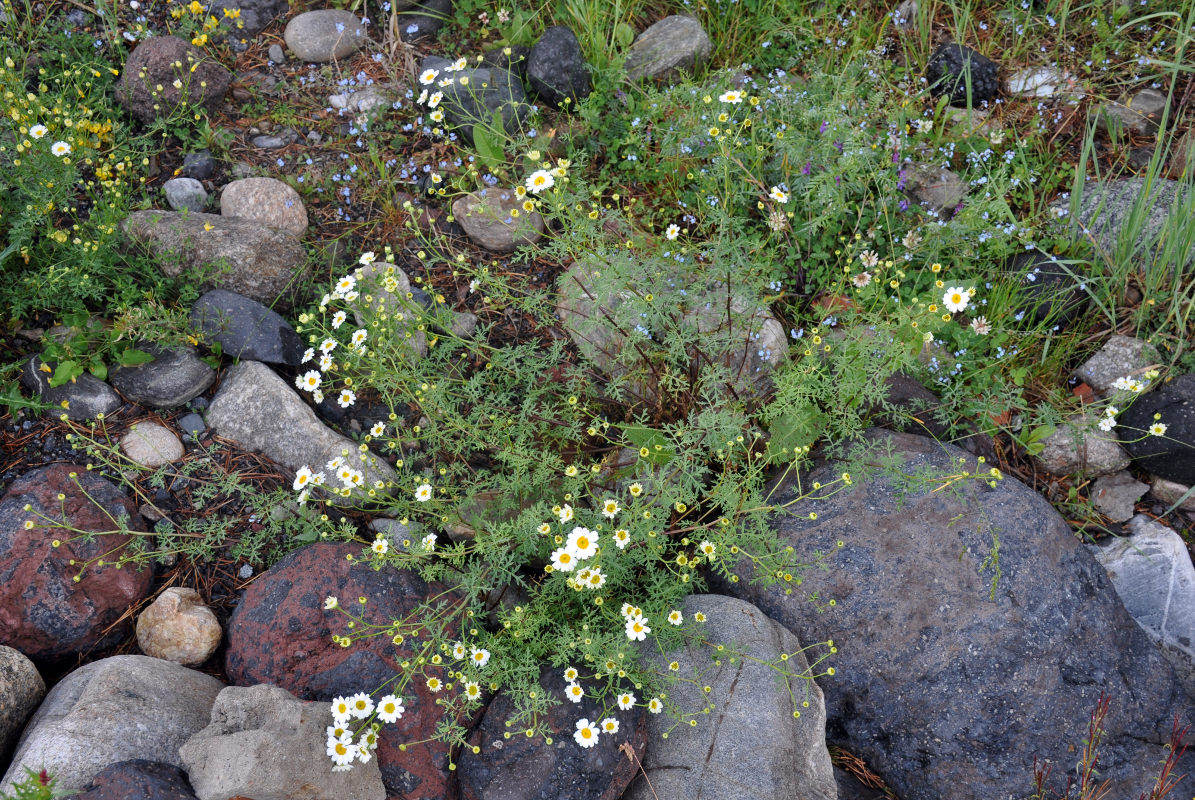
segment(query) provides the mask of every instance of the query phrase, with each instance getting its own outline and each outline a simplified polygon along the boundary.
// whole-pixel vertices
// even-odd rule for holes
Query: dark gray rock
[[[483,54],[481,66],[506,70],[515,75],[518,80],[527,81],[527,61],[531,51],[531,47],[524,45],[512,45],[507,47],[492,49]]]
[[[1098,428],[1098,419],[1093,413],[1072,416],[1063,421],[1054,432],[1042,440],[1043,450],[1037,455],[1043,467],[1050,473],[1057,476],[1079,475],[1090,477],[1114,473],[1126,469],[1130,464],[1130,458],[1117,441],[1115,433],[1104,431]]]
[[[1048,320],[1064,327],[1074,321],[1088,306],[1088,296],[1082,285],[1083,265],[1063,262],[1039,250],[1017,252],[1004,265],[1004,272],[1020,280],[1019,296],[1012,318],[1026,328],[1038,325]]]
[[[199,414],[193,413],[188,413],[178,419],[177,426],[184,438],[194,440],[207,429],[203,419]]]
[[[648,79],[661,82],[692,72],[709,58],[712,48],[709,37],[695,17],[684,15],[673,15],[660,20],[642,32],[630,46],[624,65],[628,78],[633,81]]]
[[[701,638],[742,652],[745,658],[721,659],[703,642],[651,658],[661,673],[674,658],[680,665],[681,678],[700,674],[701,682],[679,683],[666,701],[691,713],[713,705],[710,715],[699,717],[697,727],[679,726],[666,714],[648,716],[649,746],[641,774],[622,800],[652,800],[656,798],[751,798],[755,800],[836,800],[837,795],[830,757],[825,741],[825,710],[822,692],[811,677],[802,646],[794,635],[750,604],[722,595],[696,595],[686,598],[682,611],[688,620],[698,611],[707,614]],[[778,675],[775,666],[781,663],[786,674]],[[703,684],[712,688],[706,695]]]
[[[206,150],[202,152],[184,155],[181,176],[192,178],[202,181],[211,178],[215,170],[215,159]]]
[[[136,348],[154,356],[154,360],[145,364],[129,367],[118,367],[111,372],[109,378],[113,386],[132,402],[152,408],[167,409],[185,404],[208,389],[215,380],[215,371],[202,361],[192,347],[167,348],[151,343],[139,343]]]
[[[53,372],[44,371],[41,358],[35,355],[25,362],[21,375],[21,382],[28,389],[38,394],[41,400],[54,406],[47,413],[57,416],[64,413],[72,420],[82,420],[94,418],[99,414],[109,414],[121,407],[123,401],[106,383],[85,372],[74,380],[55,387],[48,385]]]
[[[504,737],[511,732],[505,721],[514,715],[514,703],[501,691],[488,706],[469,742],[481,749],[478,754],[463,750],[457,771],[462,800],[488,800],[501,797],[505,800],[546,800],[558,798],[573,800],[618,800],[637,773],[636,761],[642,759],[647,739],[645,711],[641,704],[623,712],[615,706],[604,713],[602,703],[588,695],[578,703],[566,702],[550,707],[543,721],[551,732],[553,743],[548,747],[540,737],[529,738],[523,735]],[[596,744],[588,748],[580,748],[573,739],[577,721],[583,717],[597,724],[606,717],[612,717],[620,723],[617,735],[600,734]],[[545,667],[541,673],[541,686],[548,695],[563,700],[566,683],[561,668]],[[634,751],[635,761],[619,750],[622,742],[628,742]]]
[[[1193,705],[1170,667],[1125,609],[1102,568],[1073,535],[1062,517],[1033,490],[1008,477],[992,486],[976,480],[956,480],[945,490],[946,477],[985,470],[959,449],[914,435],[868,433],[876,449],[853,466],[853,485],[818,501],[800,500],[774,522],[782,541],[794,546],[793,563],[824,563],[826,570],[805,570],[798,591],[749,584],[749,572],[739,568],[740,582],[715,581],[718,588],[744,598],[795,633],[803,643],[835,640],[834,675],[820,680],[827,704],[827,738],[867,762],[903,800],[984,800],[1031,795],[1034,756],[1056,764],[1050,788],[1057,791],[1072,766],[1101,692],[1113,699],[1099,753],[1100,779],[1109,781],[1109,797],[1134,797],[1151,787],[1176,713],[1189,720]],[[803,487],[838,480],[847,465],[831,461],[802,476]],[[868,464],[887,462],[908,478],[898,481]],[[1195,772],[1195,752],[1179,760],[1176,774]],[[795,499],[790,480],[773,497],[776,505]]]
[[[592,88],[591,76],[575,34],[567,26],[554,26],[547,29],[541,37],[531,48],[526,65],[527,78],[533,91],[544,101],[554,106],[562,106],[567,99],[571,107],[588,96]]]
[[[1187,374],[1174,379],[1155,390],[1140,396],[1119,417],[1116,431],[1122,437],[1121,442],[1137,466],[1162,478],[1189,486],[1195,484],[1195,374]],[[1167,426],[1164,436],[1149,435],[1149,427],[1155,423],[1154,414],[1160,415],[1157,421]]]
[[[198,281],[202,275],[205,288],[222,288],[242,294],[258,302],[273,303],[280,298],[288,302],[294,286],[306,270],[306,251],[292,233],[266,227],[250,220],[210,214],[191,213],[185,216],[169,211],[146,210],[134,212],[120,225],[128,239],[146,247],[163,273],[175,278],[185,273]]]
[[[217,110],[232,80],[232,74],[212,58],[206,56],[188,42],[168,34],[144,39],[129,56],[116,90],[117,101],[144,124],[171,117],[186,103],[194,103],[212,112]],[[181,88],[173,86],[177,79]]]
[[[106,767],[96,774],[80,793],[71,796],[69,800],[197,800],[183,771],[175,765],[141,759],[133,759],[119,762]]]
[[[1186,219],[1185,210],[1190,208],[1195,198],[1176,181],[1158,179],[1148,184],[1145,178],[1135,177],[1089,183],[1084,189],[1075,214],[1070,214],[1070,200],[1063,198],[1051,203],[1051,211],[1060,216],[1069,216],[1075,238],[1092,239],[1101,258],[1111,260],[1131,259],[1147,272],[1152,269],[1167,246],[1182,246],[1174,232]],[[1118,252],[1118,240],[1128,236],[1129,221],[1136,207],[1145,220],[1138,234],[1131,242],[1126,242],[1126,249]],[[1172,266],[1189,270],[1195,263],[1195,246],[1191,246],[1186,253],[1176,252],[1171,256]],[[1169,225],[1170,235],[1164,235]]]
[[[967,46],[949,42],[938,46],[931,55],[926,65],[926,78],[930,86],[931,94],[935,97],[947,95],[952,106],[975,106],[994,100],[999,91],[998,69],[995,63]]]
[[[221,345],[223,354],[231,358],[251,360],[293,366],[300,364],[304,348],[299,336],[285,319],[265,306],[241,295],[217,288],[206,293],[197,300],[190,311],[190,323],[195,330],[201,333],[208,344],[216,342]]]
[[[275,18],[285,15],[288,10],[287,0],[213,0],[210,4],[212,16],[222,21],[224,9],[239,10],[242,27],[228,26],[236,39],[251,39],[263,30]]]
[[[400,39],[405,42],[414,42],[435,36],[452,13],[452,0],[425,0],[413,5],[399,15],[398,24]]]
[[[491,126],[494,113],[498,111],[504,134],[512,136],[522,130],[531,108],[522,84],[507,71],[495,68],[476,68],[441,74],[440,78],[451,77],[455,79],[454,84],[441,88],[434,84],[428,91],[443,91],[441,106],[449,125],[455,127],[468,143],[472,143],[472,130],[474,125]],[[421,63],[420,69],[443,69],[444,60],[428,58]]]

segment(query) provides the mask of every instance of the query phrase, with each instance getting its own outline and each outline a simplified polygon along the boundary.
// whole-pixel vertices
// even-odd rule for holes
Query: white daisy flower
[[[51,151],[53,155],[60,157],[70,154],[72,149],[69,144],[64,141],[56,141],[51,147]]]
[[[348,389],[343,389],[339,394],[337,402],[343,408],[348,408],[354,404],[356,397],[355,393]]]
[[[618,529],[614,531],[613,537],[615,544],[620,550],[626,547],[630,540],[629,532],[625,529]]]
[[[594,746],[597,742],[599,732],[598,727],[586,718],[583,718],[577,722],[574,737],[575,741],[583,748],[589,748]]]
[[[373,701],[367,693],[362,692],[349,697],[348,701],[351,715],[358,719],[365,719],[373,712],[374,708]]]
[[[387,539],[383,537],[379,537],[371,544],[371,548],[377,555],[385,555],[389,548],[389,543]]]
[[[651,698],[648,702],[647,707],[649,712],[655,714],[661,713],[663,709],[663,703],[657,698]]]
[[[402,699],[393,695],[387,695],[380,699],[377,705],[378,719],[385,723],[389,724],[397,721],[405,713],[405,709]]]
[[[578,684],[574,682],[569,682],[565,688],[565,695],[567,699],[574,703],[578,703],[584,698],[584,689]]]
[[[419,80],[421,84],[426,85],[433,83],[439,74],[439,71],[434,69],[427,69],[420,75]]]
[[[964,311],[967,307],[970,301],[971,297],[970,291],[961,287],[949,287],[943,295],[943,303],[948,310],[952,313],[958,313]]]
[[[642,616],[636,616],[626,621],[625,632],[628,638],[633,641],[643,641],[647,634],[651,632],[651,628],[647,625],[648,619]]]
[[[537,195],[541,192],[552,187],[556,181],[550,172],[541,169],[534,172],[526,179],[525,183],[526,189],[532,193]]]
[[[611,498],[604,501],[601,514],[608,519],[614,519],[619,512],[620,508],[616,500]]]
[[[600,722],[600,727],[603,732],[610,735],[616,734],[619,729],[619,722],[615,719],[611,717],[607,717]]]
[[[719,100],[725,103],[738,104],[742,102],[743,97],[743,93],[737,90],[729,90],[721,95],[720,95]]]
[[[678,610],[672,610],[667,618],[669,623],[675,626],[681,625],[683,621],[683,614]]]
[[[433,490],[430,484],[425,483],[416,488],[415,494],[415,499],[419,502],[426,502],[431,499]]]
[[[339,309],[333,316],[331,323],[334,329],[338,329],[347,320],[347,315],[345,311]]]
[[[769,192],[769,196],[774,200],[780,203],[787,203],[789,199],[789,194],[777,186],[772,186]]]
[[[557,571],[566,572],[571,572],[576,568],[577,560],[571,551],[567,548],[559,548],[551,553],[550,557],[553,569]]]
[[[617,696],[617,704],[621,710],[630,710],[635,704],[637,699],[633,692],[625,692]]]
[[[48,131],[45,125],[38,124],[31,127],[29,133],[35,139],[41,139]]]
[[[575,558],[583,560],[592,557],[597,551],[597,537],[589,529],[579,526],[574,528],[567,539],[566,546]]]
[[[305,465],[297,471],[292,488],[296,491],[304,489],[310,483],[312,476],[312,472],[308,466]]]
[[[490,654],[487,649],[473,647],[475,648],[471,648],[471,661],[477,668],[484,668],[490,659]]]
[[[681,232],[679,226],[674,223],[668,226],[665,231],[665,237],[669,240],[676,240]]]

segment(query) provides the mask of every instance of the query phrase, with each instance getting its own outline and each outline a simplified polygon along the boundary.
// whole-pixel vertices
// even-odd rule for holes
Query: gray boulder
[[[1117,246],[1135,208],[1139,208],[1144,221],[1139,234],[1134,241],[1127,243],[1127,258],[1149,271],[1166,250],[1181,246],[1181,241],[1173,234],[1190,213],[1184,214],[1184,209],[1189,209],[1195,197],[1181,188],[1181,182],[1159,179],[1153,181],[1148,192],[1146,178],[1135,177],[1090,183],[1085,187],[1075,215],[1070,220],[1075,238],[1091,238],[1103,258],[1118,259]],[[1191,246],[1186,253],[1174,252],[1172,262],[1180,269],[1190,269],[1195,262],[1195,246]],[[1070,199],[1058,199],[1050,207],[1057,216],[1070,216]]]
[[[1121,523],[1129,521],[1134,515],[1136,502],[1150,489],[1149,485],[1135,480],[1128,471],[1122,471],[1096,479],[1091,490],[1091,497],[1094,508],[1114,522]]]
[[[905,191],[914,202],[936,214],[950,216],[967,195],[967,185],[957,173],[943,167],[926,164],[916,164],[902,170],[906,183]]]
[[[788,340],[784,328],[761,302],[735,292],[719,281],[694,284],[690,275],[650,272],[644,267],[638,279],[641,286],[686,286],[685,294],[676,293],[678,317],[674,324],[700,334],[703,350],[694,354],[694,363],[717,365],[725,370],[721,377],[738,393],[753,393],[768,385],[772,371],[787,358]],[[558,280],[557,310],[562,324],[583,354],[606,375],[616,379],[629,373],[644,372],[633,337],[649,335],[627,311],[631,298],[630,291],[611,291],[600,297],[594,283],[606,267],[597,257],[575,262]],[[659,386],[648,378],[627,388],[645,401],[653,402],[660,398]],[[714,375],[712,371],[702,371],[706,377]]]
[[[304,702],[278,686],[259,685],[250,687],[228,687],[219,693],[211,710],[210,725],[195,733],[178,751],[199,800],[222,800],[240,795],[258,800],[298,800],[302,798],[342,798],[346,800],[382,800],[387,797],[376,757],[366,763],[354,762],[348,771],[332,772],[332,764],[325,752],[328,727],[334,722],[328,702]]]
[[[322,9],[302,13],[291,19],[284,32],[284,38],[288,47],[300,61],[321,63],[344,58],[356,51],[366,39],[366,29],[361,20],[348,11],[336,9]]]
[[[1116,391],[1113,385],[1116,380],[1123,377],[1139,378],[1149,367],[1157,362],[1158,354],[1153,346],[1138,338],[1112,334],[1102,347],[1076,370],[1075,375],[1092,387],[1095,392],[1104,397],[1108,397]]]
[[[237,217],[251,221],[269,228],[286,231],[300,238],[308,227],[308,216],[304,205],[297,191],[282,181],[267,177],[251,177],[233,181],[224,187],[220,199],[221,215],[225,217]]]
[[[45,684],[35,665],[19,651],[4,645],[0,645],[0,763],[4,763],[22,729],[27,718],[38,706],[46,692]]]
[[[281,316],[257,302],[230,291],[216,289],[206,293],[197,300],[190,312],[190,324],[209,343],[219,343],[224,354],[232,358],[245,359],[296,366],[300,363],[304,350],[302,342],[297,333]]]
[[[155,357],[151,362],[130,367],[118,367],[112,370],[109,376],[110,383],[123,395],[131,401],[143,406],[159,409],[169,409],[185,404],[207,390],[215,380],[215,371],[200,359],[192,347],[166,348],[150,343],[139,343],[136,348]]]
[[[275,462],[293,471],[308,465],[314,472],[326,471],[324,465],[334,458],[344,456],[350,466],[364,473],[366,486],[371,487],[379,480],[390,486],[396,480],[396,473],[387,463],[370,452],[361,453],[356,443],[330,429],[318,420],[312,410],[289,385],[263,364],[253,361],[243,361],[228,370],[208,410],[207,421],[216,435],[232,440],[243,448],[264,454]],[[335,475],[328,474],[328,485],[340,487]]]
[[[208,195],[200,181],[189,177],[179,177],[168,180],[163,185],[163,191],[168,203],[173,210],[181,213],[185,211],[196,212],[204,212],[208,201]]]
[[[797,637],[746,602],[721,595],[697,595],[686,598],[683,609],[686,620],[698,612],[705,612],[704,638],[747,656],[716,664],[709,646],[694,645],[653,658],[662,671],[672,659],[680,663],[680,676],[701,675],[700,683],[713,689],[707,696],[697,683],[679,683],[666,700],[689,713],[713,704],[714,711],[698,720],[697,727],[678,726],[664,714],[648,716],[649,745],[643,761],[643,770],[623,800],[651,800],[656,797],[713,800],[733,797],[754,800],[837,800],[837,790],[825,738],[825,710],[822,691],[809,675],[809,667]],[[778,673],[771,665],[782,663],[787,674]]]
[[[1090,547],[1097,560],[1103,565],[1126,608],[1151,639],[1161,644],[1179,672],[1189,677],[1195,677],[1195,570],[1185,542],[1175,531],[1143,515],[1136,515],[1130,522],[1131,536],[1113,539],[1102,545]]]
[[[192,212],[184,217],[176,212],[147,210],[134,212],[120,226],[130,240],[149,248],[162,272],[175,278],[185,273],[196,280],[203,276],[204,286],[228,289],[262,303],[271,304],[284,295],[306,270],[306,253],[297,239],[290,233],[265,227],[253,221]]]
[[[200,105],[210,112],[217,111],[232,80],[232,74],[214,59],[207,57],[197,48],[177,36],[167,35],[148,38],[140,42],[128,58],[116,89],[116,100],[143,124],[174,116],[184,104]]]
[[[851,462],[828,462],[801,476],[801,486],[829,485],[850,469],[854,483],[819,500],[799,499],[791,478],[778,488],[772,503],[796,502],[773,522],[782,543],[793,546],[793,564],[821,563],[826,568],[803,570],[799,591],[751,583],[749,567],[737,566],[738,583],[714,582],[716,587],[751,602],[806,642],[835,640],[834,675],[819,681],[827,702],[827,739],[865,760],[903,800],[987,800],[1031,795],[1034,757],[1057,764],[1048,788],[1057,791],[1076,759],[1093,710],[1104,692],[1113,699],[1099,751],[1100,779],[1109,781],[1109,797],[1133,797],[1153,786],[1158,763],[1165,757],[1174,713],[1189,718],[1193,705],[1171,667],[1125,609],[1104,570],[1045,499],[1013,479],[964,479],[961,473],[982,474],[987,468],[958,448],[921,437],[871,431],[867,453],[856,451]],[[1195,772],[1195,752],[1177,763],[1175,774]],[[896,473],[869,465],[888,464]]]
[[[50,692],[26,728],[9,769],[0,783],[0,793],[12,792],[13,783],[24,778],[26,766],[36,771],[44,768],[57,777],[59,789],[80,789],[105,766],[129,759],[142,758],[182,767],[177,748],[208,723],[211,707],[223,685],[218,679],[165,661],[137,655],[120,655],[87,664],[64,677]]]
[[[1068,419],[1040,443],[1044,446],[1038,457],[1043,467],[1053,475],[1060,476],[1079,474],[1086,476],[1097,476],[1115,473],[1127,468],[1130,463],[1129,456],[1117,441],[1115,434],[1098,429],[1096,419],[1091,415],[1078,415]]]
[[[633,81],[644,79],[666,81],[693,71],[709,58],[712,48],[709,37],[695,17],[684,15],[673,15],[660,20],[646,29],[635,39],[628,51],[624,66],[628,78]]]
[[[521,208],[522,201],[510,190],[492,187],[461,196],[452,203],[453,217],[473,242],[490,251],[500,253],[509,253],[524,245],[533,244],[542,237],[545,225],[543,218],[537,211],[527,212]],[[518,216],[512,216],[511,211],[517,211]]]
[[[1130,97],[1126,95],[1115,101],[1104,104],[1099,110],[1096,118],[1097,128],[1106,132],[1123,134],[1126,130],[1143,135],[1149,135],[1156,132],[1167,104],[1166,93],[1147,88]]]

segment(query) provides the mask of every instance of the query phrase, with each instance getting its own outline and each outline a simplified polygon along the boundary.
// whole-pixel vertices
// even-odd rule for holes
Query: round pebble
[[[181,587],[169,587],[138,617],[136,629],[138,645],[146,655],[190,666],[201,664],[209,658],[219,645],[222,635],[222,629],[214,613],[202,603],[200,595],[193,589]]]
[[[156,423],[148,422],[140,422],[132,425],[120,442],[120,446],[125,455],[137,464],[147,467],[154,468],[181,458],[184,453],[183,446],[178,437],[169,429]]]

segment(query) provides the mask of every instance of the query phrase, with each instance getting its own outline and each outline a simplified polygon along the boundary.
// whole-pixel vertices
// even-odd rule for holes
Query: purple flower
[[[893,153],[892,158],[892,164],[900,164],[900,156],[899,149],[895,149]]]
[[[907,178],[904,170],[900,170],[898,173],[898,182],[896,186],[898,191],[904,190],[906,183]]]
[[[824,121],[819,128],[819,134],[823,133],[827,130],[828,126],[828,121]]]
[[[909,205],[907,199],[902,199],[898,205],[899,211],[903,212],[907,210]]]
[[[838,151],[841,155],[844,150],[844,146],[843,142],[839,141],[834,141],[833,145]]]
[[[811,174],[812,168],[811,162],[807,161],[801,171],[801,175],[807,175]]]

